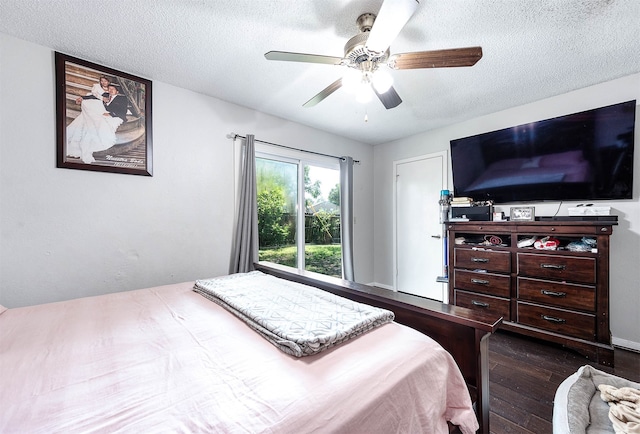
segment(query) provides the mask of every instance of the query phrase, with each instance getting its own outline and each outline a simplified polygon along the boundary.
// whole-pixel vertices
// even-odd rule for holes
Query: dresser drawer
[[[506,322],[510,320],[510,304],[509,299],[507,299],[455,289],[455,305],[471,309],[477,311],[485,312],[494,315],[502,316]]]
[[[594,312],[596,307],[595,286],[583,285],[559,282],[555,282],[537,279],[518,277],[517,282],[517,296],[519,300],[525,300],[557,306],[581,310]]]
[[[509,251],[499,251],[479,250],[456,248],[454,250],[454,262],[453,267],[457,268],[480,269],[491,271],[504,272],[509,273],[511,270],[511,256]]]
[[[587,257],[575,257],[559,255],[551,255],[527,253],[523,253],[517,252],[517,271],[519,275],[542,278],[546,278],[592,284],[596,284],[596,259]]]
[[[561,226],[544,226],[542,233],[546,235],[561,234],[573,234],[577,236],[594,235],[599,235],[603,234],[608,235],[612,234],[612,229],[611,225],[604,225],[582,226],[577,227],[572,225],[566,226],[559,225]],[[522,224],[517,226],[517,232],[524,234],[531,234],[533,235],[541,233],[541,226]]]
[[[497,296],[506,297],[510,297],[510,284],[511,280],[509,275],[500,275],[498,274],[454,269],[454,287],[458,289],[463,289],[487,294]]]
[[[595,326],[596,324],[595,315],[570,311],[537,305],[518,301],[517,306],[517,322],[521,324],[570,336],[591,341],[595,341]]]

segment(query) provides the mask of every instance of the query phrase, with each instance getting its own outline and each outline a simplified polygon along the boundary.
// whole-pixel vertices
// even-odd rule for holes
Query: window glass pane
[[[259,260],[272,262],[297,268],[297,249],[296,245],[298,197],[298,164],[257,157],[256,162],[256,169],[259,243]]]
[[[267,261],[342,278],[342,268],[340,232],[339,183],[339,170],[337,164],[335,168],[264,154],[256,157],[256,164],[259,240],[259,260]]]
[[[340,177],[339,170],[317,166],[305,163],[304,167],[305,215],[305,269],[316,272],[336,277],[342,277],[342,263],[341,258],[339,188]]]

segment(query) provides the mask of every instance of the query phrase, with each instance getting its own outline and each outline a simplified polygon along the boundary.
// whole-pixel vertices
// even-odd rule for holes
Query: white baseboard
[[[394,291],[394,289],[392,286],[375,282],[371,282],[373,283],[367,283],[367,285],[372,286],[378,287],[389,290]]]
[[[638,342],[631,341],[618,338],[614,337],[612,337],[612,344],[613,346],[640,353],[640,343]]]

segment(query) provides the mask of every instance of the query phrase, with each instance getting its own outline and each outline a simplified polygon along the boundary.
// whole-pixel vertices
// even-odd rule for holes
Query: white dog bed
[[[597,385],[606,384],[617,388],[630,387],[640,390],[640,384],[598,370],[586,364],[562,382],[558,388],[555,395],[553,413],[553,434],[590,434],[615,433],[613,425],[609,418],[609,406],[601,397]]]

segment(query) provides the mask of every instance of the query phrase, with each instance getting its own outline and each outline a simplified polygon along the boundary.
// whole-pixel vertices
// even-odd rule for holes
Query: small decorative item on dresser
[[[510,221],[535,221],[535,207],[512,207],[510,210]]]
[[[555,250],[560,246],[560,242],[557,238],[546,236],[534,242],[534,248],[540,250]]]
[[[490,245],[498,246],[503,244],[503,243],[502,239],[498,236],[494,235],[486,235],[485,234],[484,239],[485,240],[483,244]]]

